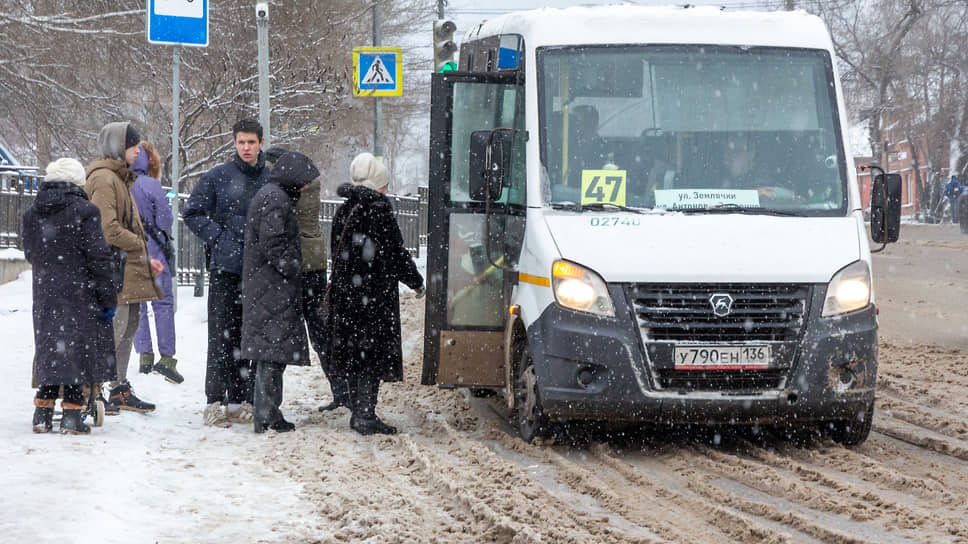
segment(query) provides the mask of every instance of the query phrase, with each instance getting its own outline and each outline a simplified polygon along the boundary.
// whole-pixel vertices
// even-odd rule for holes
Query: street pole
[[[373,154],[377,159],[382,161],[383,150],[382,145],[382,105],[378,97],[374,97],[374,137]],[[381,44],[381,34],[380,30],[381,22],[381,13],[382,9],[379,2],[374,2],[373,9],[373,46],[378,48]]]
[[[444,11],[445,0],[437,0],[437,15],[438,19],[442,20],[445,18]]]
[[[180,45],[174,45],[173,50],[172,71],[173,75],[172,84],[172,108],[173,114],[171,141],[171,189],[174,194],[171,203],[173,220],[172,229],[172,262],[168,263],[174,284],[172,291],[174,311],[177,311],[178,285],[179,237],[179,178],[180,174],[179,157],[179,138],[180,124],[179,117],[180,95]]]
[[[262,125],[264,137],[264,147],[270,146],[270,104],[269,100],[270,94],[268,77],[269,73],[268,44],[268,15],[266,11],[265,16],[259,16],[257,12],[258,48],[259,101],[259,110],[260,124]]]

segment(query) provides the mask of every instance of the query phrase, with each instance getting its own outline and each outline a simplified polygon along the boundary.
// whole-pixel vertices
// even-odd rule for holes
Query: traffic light
[[[454,54],[458,51],[458,47],[453,40],[456,29],[456,25],[451,21],[447,20],[435,20],[433,33],[434,37],[434,68],[435,72],[441,72],[456,69],[456,63],[454,60]]]

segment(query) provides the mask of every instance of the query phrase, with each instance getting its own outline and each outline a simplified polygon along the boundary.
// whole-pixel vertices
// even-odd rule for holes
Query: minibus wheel
[[[537,385],[537,379],[529,348],[525,347],[522,351],[517,366],[518,371],[515,383],[515,415],[518,428],[521,436],[525,441],[530,443],[538,439],[550,436],[550,427],[548,418],[544,415]]]
[[[872,426],[873,413],[874,405],[872,400],[862,418],[857,418],[846,420],[841,420],[829,422],[827,426],[827,435],[836,442],[848,447],[856,446],[862,444],[869,436]]]

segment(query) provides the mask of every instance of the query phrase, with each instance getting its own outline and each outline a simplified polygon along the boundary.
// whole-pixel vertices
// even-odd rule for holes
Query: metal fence
[[[36,195],[36,187],[40,179],[36,170],[0,171],[0,248],[11,248],[22,249],[21,236],[22,215],[31,205]],[[427,211],[426,188],[422,188],[418,198],[389,195],[406,247],[415,257],[419,256],[420,245],[426,245]],[[184,224],[179,216],[176,281],[180,285],[200,284],[206,277],[206,253],[204,245]],[[324,235],[328,248],[332,220],[343,200],[324,200],[321,205],[320,218]],[[184,209],[188,195],[179,195],[179,209]]]

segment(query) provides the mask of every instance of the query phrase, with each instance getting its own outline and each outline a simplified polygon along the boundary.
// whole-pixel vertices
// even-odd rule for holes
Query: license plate
[[[675,370],[725,370],[748,369],[767,369],[772,361],[771,345],[749,345],[747,346],[689,346],[675,347],[674,354]]]

